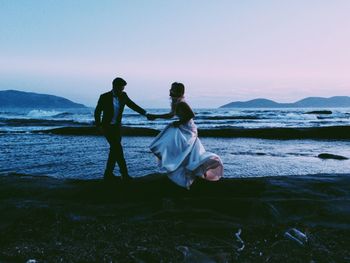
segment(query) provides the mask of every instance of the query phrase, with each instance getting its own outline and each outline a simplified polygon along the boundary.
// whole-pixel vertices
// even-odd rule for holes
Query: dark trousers
[[[109,125],[105,127],[104,128],[104,134],[110,146],[110,149],[106,167],[106,173],[113,173],[113,171],[115,167],[115,164],[117,161],[122,177],[127,176],[128,176],[128,171],[124,156],[123,149],[121,143],[121,131],[119,126]]]

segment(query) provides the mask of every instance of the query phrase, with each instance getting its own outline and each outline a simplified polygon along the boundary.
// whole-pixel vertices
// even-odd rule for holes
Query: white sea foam
[[[28,117],[33,118],[40,118],[51,117],[60,114],[64,113],[59,111],[53,110],[44,110],[38,109],[40,110],[34,109],[36,110],[31,110],[27,115]]]

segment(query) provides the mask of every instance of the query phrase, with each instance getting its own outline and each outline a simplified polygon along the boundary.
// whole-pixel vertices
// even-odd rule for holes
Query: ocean
[[[350,141],[345,133],[350,125],[350,108],[316,109],[307,108],[259,109],[195,109],[195,122],[200,130],[206,131],[200,138],[207,151],[214,152],[222,158],[225,169],[224,176],[230,178],[241,177],[288,176],[297,176],[331,174],[348,174],[350,170],[350,160],[320,159],[318,155],[324,153],[339,155],[350,158]],[[0,174],[17,173],[35,175],[44,175],[60,178],[97,179],[102,177],[108,153],[108,145],[103,136],[83,135],[65,135],[45,133],[41,131],[65,127],[85,127],[93,125],[93,108],[50,110],[0,109]],[[143,136],[141,132],[140,136],[123,136],[123,144],[130,175],[137,177],[160,172],[155,158],[148,148],[154,136]],[[145,128],[155,130],[162,130],[171,120],[161,120],[149,121],[144,117],[126,108],[123,119],[123,126],[129,127],[133,129]],[[309,138],[286,138],[284,133],[300,129],[304,132],[313,131],[314,135]],[[268,139],[259,135],[259,131],[267,130],[279,132]],[[220,131],[239,131],[242,136],[220,136]],[[323,128],[331,129],[326,138],[318,135]],[[149,113],[165,113],[169,109],[149,109]],[[255,135],[244,136],[245,132],[258,131]],[[115,174],[119,173],[116,168]]]

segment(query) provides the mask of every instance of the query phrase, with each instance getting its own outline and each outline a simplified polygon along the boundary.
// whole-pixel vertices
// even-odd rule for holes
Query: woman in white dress
[[[165,169],[170,179],[177,184],[188,189],[193,182],[196,176],[212,181],[219,180],[223,175],[223,165],[219,156],[213,153],[206,152],[198,137],[197,128],[193,120],[194,114],[191,108],[184,100],[184,93],[185,89],[183,84],[175,82],[171,86],[170,92],[171,102],[171,112],[166,114],[148,114],[148,119],[153,120],[157,118],[169,119],[176,116],[180,119],[168,125],[155,139],[150,146],[151,151],[157,156],[161,168]]]

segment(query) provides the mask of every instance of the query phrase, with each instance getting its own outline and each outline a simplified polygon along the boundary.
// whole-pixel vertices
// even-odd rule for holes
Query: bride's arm
[[[149,114],[147,115],[149,119],[153,120],[157,118],[168,119],[170,119],[174,117],[174,113],[172,112],[164,114]]]

